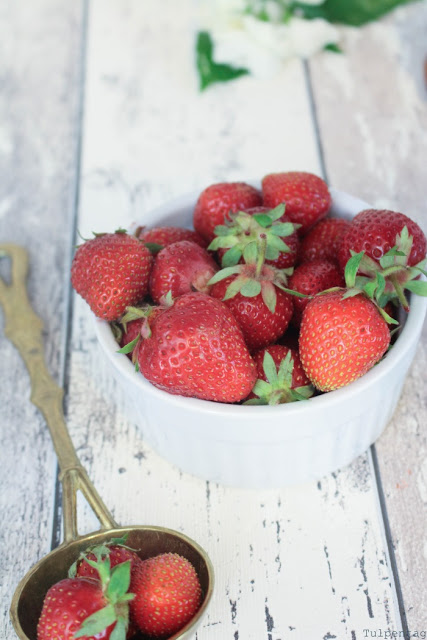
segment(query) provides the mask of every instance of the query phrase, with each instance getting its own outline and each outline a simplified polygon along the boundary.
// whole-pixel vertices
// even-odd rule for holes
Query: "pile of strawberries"
[[[72,284],[97,316],[110,322],[122,352],[128,354],[144,377],[157,387],[173,394],[226,403],[276,404],[309,398],[313,394],[337,389],[361,377],[383,357],[390,345],[399,306],[409,311],[406,291],[427,296],[427,283],[419,276],[425,272],[426,238],[418,225],[403,213],[372,209],[363,210],[351,220],[330,216],[331,196],[326,182],[312,173],[292,171],[266,175],[260,190],[244,182],[215,184],[207,187],[200,195],[194,208],[193,229],[174,227],[139,228],[132,236],[123,230],[99,235],[78,247],[72,266]]]
[[[84,640],[126,640],[132,638],[150,638],[161,639],[168,638],[183,628],[193,617],[200,607],[202,600],[202,590],[195,569],[187,559],[175,553],[166,553],[142,560],[136,551],[127,547],[125,539],[114,539],[107,543],[87,549],[70,568],[68,576],[51,587],[45,596],[37,630],[37,640],[73,640],[77,638]]]

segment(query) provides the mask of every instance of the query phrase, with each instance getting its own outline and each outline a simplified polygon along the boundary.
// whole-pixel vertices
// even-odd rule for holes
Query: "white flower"
[[[205,5],[204,20],[204,28],[210,31],[214,44],[215,61],[231,64],[235,66],[248,68],[253,75],[270,76],[278,72],[284,61],[292,57],[308,57],[323,49],[326,44],[337,43],[339,39],[339,29],[321,18],[309,20],[295,16],[283,22],[283,5],[275,0],[252,0],[248,4],[247,0],[212,0]],[[267,14],[270,20],[262,20],[244,11],[248,5],[255,12],[262,8]],[[311,4],[318,4],[324,0],[306,0]]]

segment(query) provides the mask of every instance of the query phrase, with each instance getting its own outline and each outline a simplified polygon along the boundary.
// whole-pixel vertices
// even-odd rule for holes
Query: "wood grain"
[[[394,13],[386,20],[349,34],[345,42],[345,54],[341,56],[323,56],[311,62],[311,70],[321,136],[328,176],[332,185],[356,194],[377,207],[386,207],[406,213],[427,232],[426,191],[427,124],[427,96],[423,80],[423,64],[425,52],[425,31],[427,27],[427,4],[416,3]],[[409,631],[424,630],[427,623],[427,597],[425,587],[427,572],[427,506],[426,481],[427,439],[424,427],[427,417],[426,397],[427,389],[425,375],[427,334],[425,330],[394,417],[376,445],[383,486]]]
[[[1,71],[2,89],[0,101],[0,240],[24,244],[30,252],[31,272],[29,278],[30,297],[37,312],[43,317],[45,328],[45,348],[48,366],[53,376],[62,382],[65,355],[64,344],[71,232],[73,221],[76,178],[76,155],[79,137],[79,102],[81,86],[82,3],[65,4],[59,0],[39,0],[35,3],[16,2],[0,4]],[[55,505],[56,461],[44,421],[29,399],[29,379],[19,354],[3,335],[3,318],[0,312],[1,423],[0,508],[2,519],[2,551],[0,559],[0,594],[1,600],[0,637],[7,639],[16,637],[9,622],[8,609],[16,583],[36,561],[50,549]],[[0,269],[3,277],[8,278],[8,268],[3,260]]]

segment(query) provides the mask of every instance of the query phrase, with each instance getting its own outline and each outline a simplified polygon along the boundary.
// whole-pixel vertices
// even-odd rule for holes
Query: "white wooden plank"
[[[208,616],[197,636],[199,640],[313,638],[363,638],[365,628],[401,630],[373,479],[367,456],[361,456],[353,465],[316,483],[298,487],[258,492],[221,487],[190,477],[157,456],[143,439],[143,425],[135,424],[123,393],[117,388],[96,347],[91,314],[83,301],[75,298],[67,420],[82,460],[119,522],[161,524],[184,531],[199,541],[210,553],[217,572],[217,590]],[[299,168],[320,172],[302,64],[291,63],[278,81],[261,83],[248,77],[200,96],[196,91],[191,52],[191,2],[164,3],[110,0],[91,4],[81,204],[79,226],[83,233],[141,221],[144,211],[170,197],[217,180],[257,177],[271,170]],[[81,510],[83,528],[92,524],[89,514]]]
[[[355,193],[374,205],[402,211],[414,219],[427,231],[426,193],[427,123],[427,106],[423,73],[425,50],[425,30],[427,26],[427,4],[416,3],[396,12],[381,22],[351,33],[344,44],[344,56],[322,56],[312,62],[311,70],[327,169],[331,184]],[[377,444],[377,451],[406,612],[409,631],[424,629],[427,618],[427,597],[425,586],[427,571],[427,501],[425,473],[427,462],[427,441],[424,427],[427,419],[426,401],[427,389],[425,376],[427,335],[425,330],[413,365],[410,371],[395,415]]]
[[[39,0],[33,3],[16,1],[0,3],[0,58],[2,85],[0,106],[0,242],[16,242],[28,247],[31,264],[29,288],[33,305],[45,321],[46,353],[50,371],[58,380],[63,364],[63,321],[66,310],[70,231],[76,176],[76,152],[78,137],[78,120],[82,6],[79,2],[67,5],[59,0]],[[50,550],[56,474],[56,461],[44,421],[29,399],[29,380],[20,356],[3,335],[4,321],[0,310],[0,376],[1,380],[0,431],[0,510],[2,521],[0,567],[0,637],[7,639],[16,637],[9,620],[9,607],[13,592],[19,580],[38,559]],[[6,277],[8,270],[3,263],[0,273]]]

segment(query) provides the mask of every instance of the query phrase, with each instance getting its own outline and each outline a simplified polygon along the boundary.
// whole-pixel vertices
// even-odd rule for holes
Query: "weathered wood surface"
[[[35,306],[46,322],[48,364],[59,381],[65,372],[67,421],[80,458],[119,523],[159,524],[184,531],[206,547],[216,567],[217,587],[211,609],[196,637],[200,640],[361,639],[377,629],[404,632],[384,529],[370,452],[318,483],[270,491],[246,491],[217,486],[184,474],[154,453],[144,440],[144,426],[137,423],[97,349],[91,313],[79,297],[71,296],[71,335],[64,363],[67,266],[73,243],[73,215],[78,213],[77,226],[82,235],[143,221],[145,212],[170,198],[218,180],[256,178],[269,171],[298,168],[321,173],[315,116],[318,120],[327,176],[333,186],[350,191],[376,205],[395,204],[426,225],[423,207],[426,104],[419,79],[412,75],[426,14],[425,4],[410,7],[360,34],[352,33],[343,56],[322,56],[309,63],[316,109],[313,115],[304,63],[292,61],[278,78],[262,81],[246,78],[198,95],[192,53],[194,19],[190,0],[157,2],[153,0],[93,0],[89,5],[85,92],[80,83],[80,60],[85,24],[82,5],[36,0],[33,17],[18,3],[0,14],[3,29],[12,44],[23,31],[28,41],[40,38],[46,56],[30,66],[33,50],[6,51],[10,85],[21,90],[10,92],[1,107],[16,119],[7,121],[1,140],[14,133],[21,147],[21,162],[6,160],[7,189],[0,202],[3,212],[12,201],[13,219],[0,215],[2,239],[23,239],[32,248],[33,271],[29,286]],[[17,355],[4,339],[0,343],[3,374],[2,407],[2,517],[12,522],[1,567],[3,637],[15,638],[6,616],[12,589],[29,565],[48,549],[54,517],[55,462],[41,418],[26,402],[11,403],[10,398],[26,397],[29,387]],[[426,628],[425,577],[425,450],[425,351],[419,351],[395,417],[376,446],[409,628],[420,631]],[[79,100],[85,97],[79,209],[74,208],[75,175],[78,170]],[[82,531],[97,524],[83,504],[79,514]],[[53,247],[44,240],[48,222],[52,227]],[[22,422],[26,425],[18,438],[10,429]],[[33,110],[37,112],[37,137],[32,133]],[[18,541],[25,547],[18,559],[14,558]],[[58,47],[55,56],[47,54],[49,43]]]
[[[77,172],[76,158],[79,139],[79,113],[81,90],[82,2],[64,3],[60,0],[39,0],[33,3],[18,1],[0,3],[0,83],[0,243],[13,242],[27,246],[30,256],[29,292],[34,307],[44,320],[47,363],[52,374],[62,385],[65,361],[65,342],[64,323],[68,310],[68,277]],[[37,410],[29,401],[29,380],[19,353],[3,336],[3,317],[0,311],[0,365],[1,369],[0,436],[0,512],[1,516],[0,591],[1,603],[0,638],[15,638],[8,615],[10,599],[18,581],[35,562],[51,548],[55,510],[56,460],[44,422]],[[0,269],[3,277],[8,277],[8,266],[2,261]]]
[[[427,89],[424,76],[425,36],[427,25],[427,5],[424,1],[395,12],[387,19],[358,31],[351,31],[345,43],[346,55],[339,58],[328,56],[319,57],[311,63],[315,99],[327,171],[331,184],[356,194],[377,207],[385,207],[404,212],[416,220],[427,233],[426,184],[427,145]],[[416,358],[410,371],[396,412],[390,424],[377,443],[376,447],[405,610],[409,630],[425,629],[427,622],[427,463],[426,407],[427,385],[425,376],[427,355],[427,325],[425,327]]]

